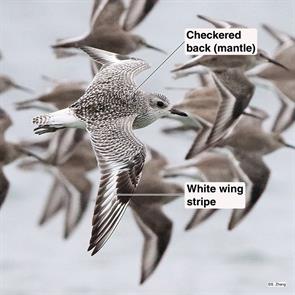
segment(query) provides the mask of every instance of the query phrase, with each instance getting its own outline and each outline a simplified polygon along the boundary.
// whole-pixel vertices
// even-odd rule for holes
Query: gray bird
[[[20,85],[15,82],[9,77],[5,75],[0,75],[0,94],[1,94],[11,89],[17,89],[25,92],[32,93],[32,90],[23,86]]]
[[[140,23],[143,18],[147,15],[156,3],[157,1],[150,0],[136,1],[131,1],[127,15],[123,25],[120,23],[125,9],[123,2],[120,0],[104,0],[100,1],[95,1],[91,18],[91,27],[90,32],[80,37],[69,39],[61,40],[51,47],[55,49],[60,48],[72,48],[70,47],[78,48],[82,46],[88,46],[102,49],[108,51],[114,52],[125,55],[125,54],[129,54],[141,48],[148,48],[163,52],[162,50],[148,44],[141,36],[131,33],[130,30]]]
[[[37,116],[33,119],[33,123],[39,126],[34,130],[37,135],[69,127],[86,129],[90,134],[92,146],[99,164],[101,175],[99,190],[94,212],[92,235],[90,242],[89,250],[93,250],[92,255],[99,251],[110,236],[119,222],[131,198],[125,195],[132,194],[135,190],[139,181],[145,158],[145,147],[134,135],[132,130],[145,127],[160,118],[173,115],[188,116],[184,113],[173,109],[165,96],[157,94],[147,94],[138,89],[133,79],[135,75],[148,68],[147,63],[142,60],[116,54],[88,47],[81,48],[95,61],[102,64],[102,68],[94,78],[83,96],[68,108],[49,114]]]

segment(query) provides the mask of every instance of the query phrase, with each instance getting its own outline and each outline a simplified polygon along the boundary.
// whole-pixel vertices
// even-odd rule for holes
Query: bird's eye
[[[162,108],[166,105],[161,101],[157,101],[157,106],[161,108]]]

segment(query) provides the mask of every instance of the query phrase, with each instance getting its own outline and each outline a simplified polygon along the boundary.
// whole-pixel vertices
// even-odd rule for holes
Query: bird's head
[[[172,106],[167,97],[161,94],[150,94],[148,99],[149,104],[149,108],[150,110],[157,119],[160,118],[166,117],[177,116],[187,117],[187,114],[172,107]]]

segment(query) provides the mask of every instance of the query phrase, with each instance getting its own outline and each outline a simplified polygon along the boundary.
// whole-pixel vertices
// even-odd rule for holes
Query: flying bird
[[[41,134],[69,127],[85,129],[89,132],[93,149],[100,167],[101,177],[97,199],[94,212],[92,234],[88,250],[93,250],[92,255],[98,252],[111,235],[119,222],[130,200],[130,196],[135,190],[138,184],[145,161],[145,147],[134,135],[132,130],[145,127],[162,117],[174,115],[187,116],[186,114],[172,108],[167,98],[163,95],[146,93],[138,89],[133,79],[135,75],[147,69],[149,65],[144,61],[88,47],[81,47],[95,62],[102,64],[102,68],[94,78],[83,96],[69,107],[53,113],[38,116],[33,119],[33,123],[39,125],[35,129],[35,134]]]
[[[245,209],[233,209],[231,217],[228,226],[230,230],[236,227],[249,213],[253,208],[265,190],[270,174],[270,170],[263,160],[263,156],[271,153],[283,147],[295,148],[295,147],[285,142],[283,138],[278,134],[267,132],[263,130],[262,125],[263,121],[268,117],[264,111],[256,109],[257,114],[259,114],[262,119],[247,116],[243,116],[230,135],[218,143],[217,147],[196,155],[191,159],[176,167],[168,167],[165,172],[165,176],[183,176],[201,181],[227,181],[242,181],[246,183],[247,193]],[[215,213],[218,209],[203,209],[201,210],[196,210],[193,216],[185,228],[188,230],[194,228],[206,220]]]
[[[214,73],[213,77],[221,98],[214,123],[212,128],[203,128],[201,132],[196,137],[185,159],[187,159],[209,147],[213,146],[230,132],[246,109],[249,105],[251,99],[254,93],[255,86],[250,82],[242,71],[238,69],[228,69],[228,70]]]
[[[18,166],[25,170],[31,170],[40,167],[52,176],[54,180],[47,197],[47,199],[39,221],[40,226],[45,224],[59,213],[64,211],[65,215],[64,220],[64,226],[63,235],[65,239],[71,235],[81,220],[90,202],[92,184],[88,179],[86,173],[96,168],[96,162],[95,155],[93,154],[89,140],[85,139],[78,143],[75,149],[71,154],[64,158],[62,142],[57,147],[57,157],[52,157],[50,154],[48,157],[44,157],[44,161],[42,162],[34,160],[28,161],[24,161]],[[49,140],[45,140],[44,142],[31,144],[30,148],[34,148],[41,146],[42,149],[47,149],[49,145],[53,142]]]
[[[273,59],[280,63],[288,65],[289,71],[286,71],[280,68],[270,64],[268,64],[263,67],[256,68],[248,73],[249,76],[260,79],[258,81],[262,80],[265,85],[269,87],[276,93],[281,103],[281,107],[275,119],[272,129],[273,132],[280,133],[287,130],[294,122],[295,118],[295,68],[294,64],[295,52],[295,38],[288,34],[277,30],[269,25],[264,24],[263,27],[268,33],[278,41],[279,45],[273,56]]]
[[[95,1],[91,17],[91,28],[89,32],[83,36],[75,38],[59,40],[55,45],[51,46],[55,49],[66,48],[78,48],[82,46],[89,46],[124,55],[129,54],[141,48],[148,48],[162,52],[164,51],[149,44],[140,36],[129,32],[142,21],[158,1],[153,0],[131,1],[124,21],[122,26],[121,20],[123,16],[125,8],[122,0],[102,0],[100,1]]]

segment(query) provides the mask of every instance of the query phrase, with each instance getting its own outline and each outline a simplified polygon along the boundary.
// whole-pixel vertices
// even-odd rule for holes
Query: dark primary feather
[[[126,15],[124,22],[123,27],[124,30],[129,31],[133,29],[135,27],[142,22],[142,21],[150,12],[156,4],[157,4],[158,0],[139,0],[141,1],[135,0],[131,0]]]
[[[101,0],[98,5],[96,5],[92,8],[94,9],[92,13],[91,22],[91,27],[93,31],[97,30],[101,27],[104,27],[119,26],[119,22],[122,15],[124,11],[124,5],[122,1],[120,0]]]
[[[111,235],[122,217],[129,202],[131,195],[135,190],[139,180],[144,163],[145,157],[145,148],[133,134],[132,130],[133,118],[124,118],[126,119],[117,120],[116,124],[107,124],[103,127],[99,126],[95,126],[90,132],[92,145],[98,161],[101,174],[100,184],[92,222],[92,233],[88,250],[93,250],[92,255],[99,251]],[[120,194],[128,194],[121,197]]]
[[[216,142],[222,138],[226,133],[229,128],[233,125],[242,114],[248,105],[254,93],[254,85],[249,81],[241,70],[237,69],[230,69],[220,73],[216,73],[217,78],[214,76],[214,80],[222,98],[217,114],[215,122],[210,135],[206,144],[210,145]]]
[[[164,168],[168,163],[165,157],[155,150],[149,147],[148,149],[152,156],[150,160],[146,162],[143,171],[142,176],[135,192],[142,195],[135,196],[131,199],[130,204],[136,221],[144,237],[144,245],[142,254],[141,269],[141,276],[140,283],[142,283],[148,279],[156,269],[160,262],[169,244],[172,231],[172,222],[162,210],[162,206],[173,201],[179,196],[183,194],[183,187],[175,183],[169,182],[164,180],[161,174]],[[155,196],[144,195],[146,194],[155,194]],[[174,195],[165,196],[162,194],[172,194]]]
[[[171,221],[162,211],[160,207],[150,206],[137,206],[134,202],[132,206],[134,214],[135,219],[143,234],[145,239],[143,250],[142,259],[141,274],[140,283],[142,284],[153,272],[156,268],[160,262],[165,252],[170,241],[172,230],[173,225]]]
[[[7,194],[9,187],[9,183],[4,173],[3,172],[1,165],[0,168],[0,209],[2,205],[3,204]]]
[[[240,153],[237,151],[234,153],[235,157],[240,163],[240,167],[250,180],[252,184],[251,190],[247,192],[246,205],[245,209],[235,209],[233,210],[231,218],[229,222],[228,229],[232,229],[244,219],[247,214],[251,211],[265,190],[267,184],[270,176],[270,171],[264,162],[261,155],[255,154],[248,154],[244,152]]]

